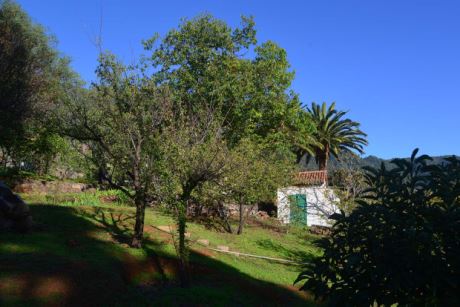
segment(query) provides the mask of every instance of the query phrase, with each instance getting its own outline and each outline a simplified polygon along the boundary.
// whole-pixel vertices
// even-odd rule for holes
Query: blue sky
[[[351,0],[281,1],[222,0],[194,1],[130,1],[88,0],[82,1],[20,0],[19,2],[35,21],[44,25],[59,41],[58,48],[71,58],[74,69],[87,81],[93,80],[96,66],[97,50],[92,41],[98,34],[102,19],[103,47],[112,51],[126,61],[130,61],[142,52],[140,41],[157,33],[164,34],[179,23],[182,17],[192,18],[200,13],[208,12],[234,26],[238,25],[241,15],[254,15],[259,43],[271,39],[287,50],[289,60],[296,73],[293,87],[304,103],[336,101],[339,108],[349,110],[349,117],[362,123],[362,129],[369,134],[369,144],[365,153],[385,158],[408,156],[415,147],[431,155],[460,154],[460,1],[435,0],[427,1],[393,0],[355,1]]]

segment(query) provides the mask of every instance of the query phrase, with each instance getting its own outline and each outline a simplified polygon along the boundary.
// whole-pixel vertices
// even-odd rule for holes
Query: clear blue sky
[[[362,123],[362,129],[369,134],[369,144],[365,153],[385,158],[408,156],[413,148],[420,147],[422,152],[433,155],[454,154],[460,155],[460,1],[425,0],[335,1],[320,0],[310,1],[247,1],[242,0],[174,1],[127,1],[91,0],[80,1],[22,0],[18,1],[35,21],[41,23],[59,39],[59,50],[72,58],[74,68],[87,82],[94,79],[97,51],[92,42],[98,33],[102,15],[103,47],[119,55],[122,59],[129,61],[141,53],[140,41],[156,32],[163,34],[172,27],[176,27],[182,17],[191,18],[202,12],[208,12],[234,26],[238,25],[241,14],[254,15],[259,42],[271,39],[286,49],[296,76],[293,87],[304,103],[336,101],[339,108],[348,110],[351,118]]]

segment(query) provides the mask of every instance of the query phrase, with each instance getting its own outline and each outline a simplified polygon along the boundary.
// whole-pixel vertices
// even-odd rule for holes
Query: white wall
[[[336,205],[335,205],[339,200],[330,188],[322,187],[301,187],[293,186],[280,189],[277,192],[277,203],[278,219],[284,223],[290,223],[289,195],[302,194],[306,195],[307,207],[307,225],[310,226],[314,225],[329,226],[331,225],[333,221],[327,218],[332,214],[339,211]]]

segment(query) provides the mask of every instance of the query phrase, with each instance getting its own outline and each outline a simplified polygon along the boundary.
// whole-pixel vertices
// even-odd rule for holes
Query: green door
[[[289,196],[290,210],[290,223],[296,225],[300,226],[304,226],[307,225],[307,206],[306,195],[304,194],[295,194]]]

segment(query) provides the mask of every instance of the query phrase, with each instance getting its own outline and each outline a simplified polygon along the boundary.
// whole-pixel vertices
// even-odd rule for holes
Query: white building
[[[296,179],[296,185],[278,189],[277,194],[277,215],[279,220],[284,223],[296,223],[310,226],[314,225],[325,226],[329,226],[334,222],[328,217],[339,211],[336,204],[338,203],[339,199],[327,185],[327,171],[313,171],[311,172],[303,172],[299,173]]]

